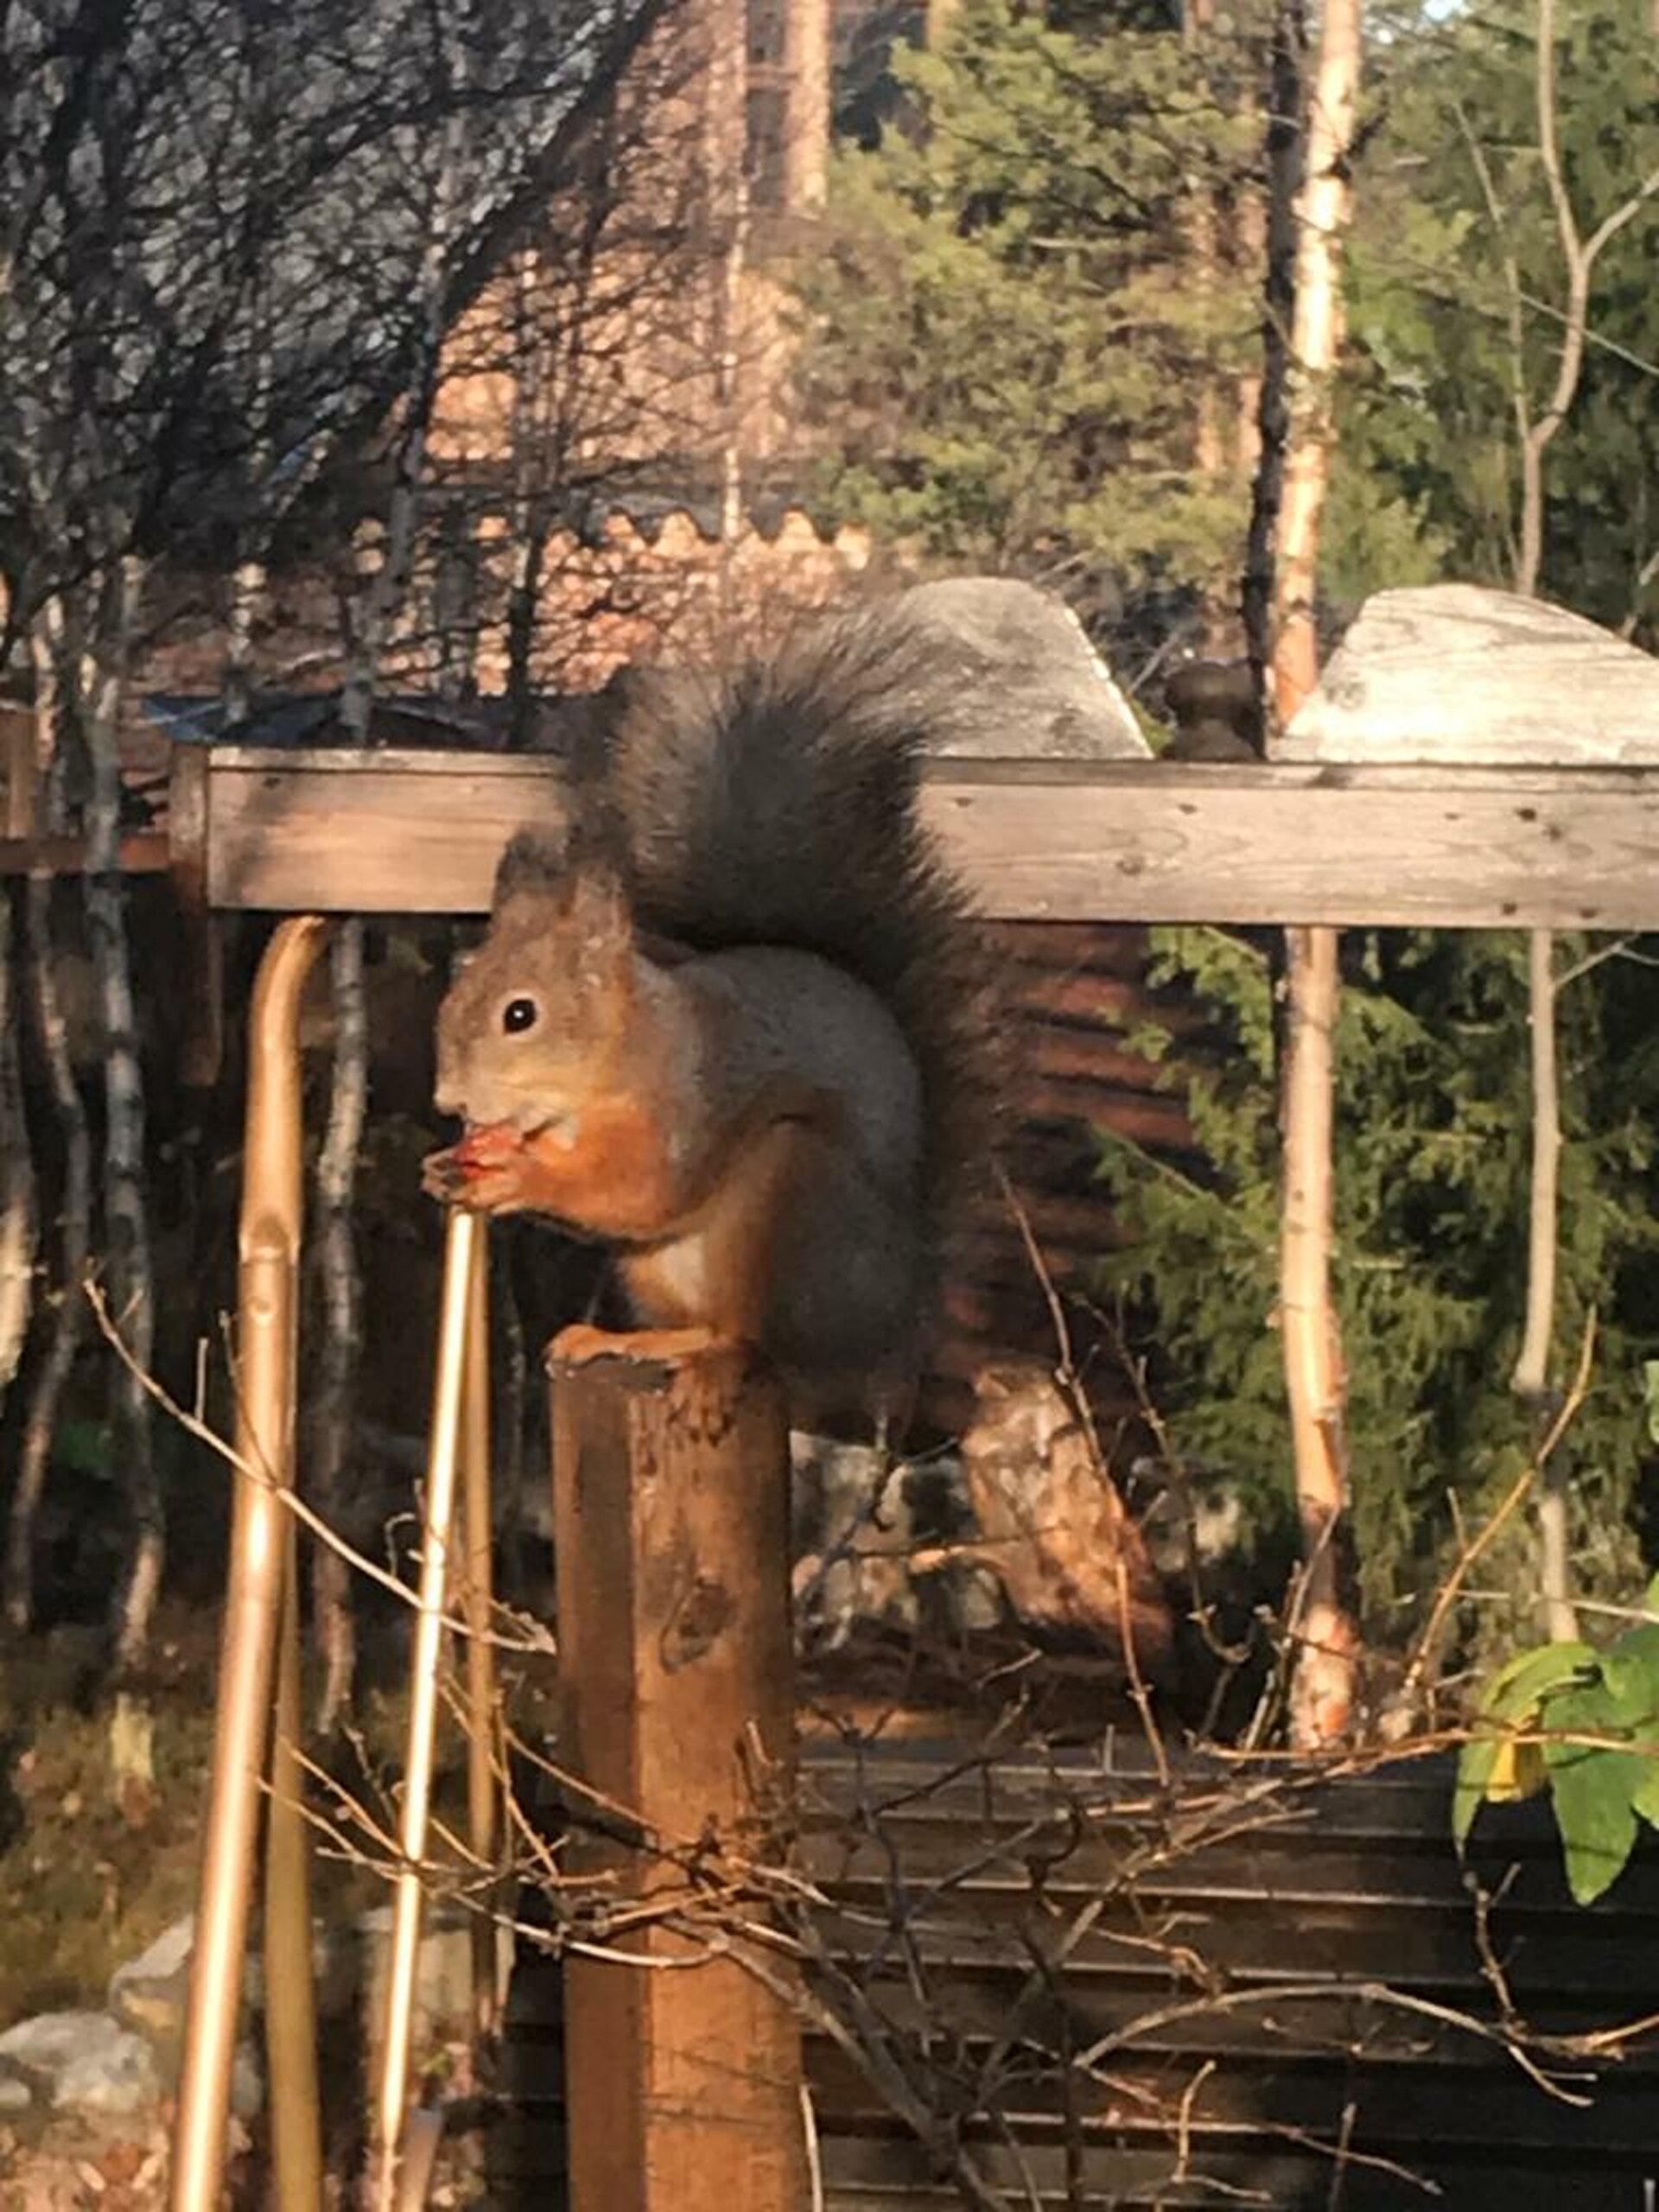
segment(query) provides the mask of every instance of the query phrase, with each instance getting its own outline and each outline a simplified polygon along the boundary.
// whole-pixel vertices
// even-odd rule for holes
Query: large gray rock
[[[1519,594],[1457,584],[1384,591],[1366,602],[1284,736],[1269,747],[1273,758],[1287,761],[1589,766],[1659,763],[1659,660],[1579,615]]]
[[[166,1929],[140,1955],[116,1967],[108,1988],[108,2009],[119,2023],[155,2038],[171,2039],[181,2034],[194,1939],[194,1915],[186,1915]]]
[[[414,1997],[414,2032],[416,2042],[438,2041],[469,2032],[473,2000],[473,1916],[458,1907],[441,1902],[429,1905],[423,1914],[416,1956]],[[385,2023],[395,1909],[387,1905],[370,1908],[359,1915],[354,1926],[362,1948],[363,2000],[372,2045],[378,2050]],[[499,1924],[496,1932],[497,1989],[505,1991],[512,1951],[512,1929]]]
[[[194,1931],[194,1915],[185,1915],[165,1929],[142,1954],[116,1967],[108,1991],[109,2011],[121,2025],[140,2033],[150,2043],[164,2088],[175,2087],[181,2062]],[[256,2041],[245,2034],[234,2050],[231,2095],[232,2112],[246,2119],[260,2110],[264,2097],[263,2071]],[[314,1971],[322,1999],[335,1995],[329,1980],[337,1949],[321,1924],[314,1931]],[[257,1948],[248,1955],[244,1969],[244,2014],[263,2002],[263,1961]]]
[[[896,602],[937,650],[945,686],[936,752],[946,758],[1111,759],[1149,757],[1149,750],[1129,707],[1072,611],[1058,597],[1024,582],[982,575],[932,582],[905,591]]]
[[[0,2036],[0,2066],[28,2082],[38,2100],[58,2110],[105,2116],[128,2115],[154,2102],[160,2094],[161,2082],[155,2056],[148,2041],[103,2012],[68,2012],[35,2015]]]

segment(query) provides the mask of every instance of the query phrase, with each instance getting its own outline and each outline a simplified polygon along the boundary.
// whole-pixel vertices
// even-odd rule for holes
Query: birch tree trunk
[[[706,175],[711,232],[719,244],[719,287],[714,315],[717,369],[716,406],[721,444],[720,578],[722,617],[729,622],[734,608],[735,559],[743,523],[744,493],[742,459],[742,314],[749,221],[747,129],[747,10],[739,0],[717,0],[710,13],[707,100]]]
[[[1554,1330],[1559,1239],[1560,1122],[1557,1039],[1557,988],[1552,933],[1538,929],[1529,937],[1529,1033],[1532,1110],[1527,1298],[1522,1347],[1511,1377],[1511,1387],[1531,1413],[1540,1433],[1543,1429],[1550,1402],[1550,1357]],[[1548,1636],[1563,1641],[1577,1638],[1580,1625],[1573,1601],[1567,1478],[1558,1455],[1541,1455],[1538,1516],[1540,1592]]]
[[[1527,382],[1523,336],[1529,302],[1485,152],[1465,124],[1469,149],[1497,240],[1507,290],[1512,408],[1516,434],[1520,490],[1514,582],[1518,593],[1536,594],[1545,548],[1547,454],[1576,400],[1588,335],[1592,282],[1599,257],[1659,191],[1659,170],[1649,175],[1587,234],[1580,225],[1560,158],[1556,113],[1555,0],[1536,0],[1535,41],[1538,159],[1554,212],[1565,283],[1554,378],[1545,404],[1535,411]],[[1510,1382],[1541,1435],[1550,1414],[1559,1250],[1560,1115],[1557,1036],[1559,994],[1551,933],[1535,930],[1529,942],[1529,1057],[1533,1108],[1529,1217],[1529,1262],[1522,1341]],[[1567,1641],[1580,1632],[1572,1596],[1568,1474],[1557,1458],[1541,1465],[1538,1503],[1540,1592],[1548,1636]]]
[[[32,1028],[49,1086],[64,1164],[58,1207],[58,1253],[54,1285],[47,1299],[48,1334],[31,1377],[9,1516],[0,1589],[7,1625],[23,1631],[33,1620],[35,1534],[62,1394],[86,1335],[87,1312],[85,1292],[91,1245],[91,1147],[86,1115],[72,1066],[66,1022],[58,997],[48,879],[32,876],[26,887],[24,947]]]
[[[155,1465],[150,1403],[141,1377],[150,1372],[154,1344],[154,1288],[146,1184],[144,1096],[137,1043],[125,891],[118,861],[121,791],[118,731],[130,642],[142,573],[137,560],[121,556],[105,575],[82,676],[82,705],[91,761],[84,895],[105,1051],[105,1136],[103,1170],[103,1235],[111,1308],[131,1358],[115,1369],[113,1436],[132,1526],[131,1551],[114,1611],[118,1669],[133,1669],[145,1655],[165,1558],[164,1513]]]
[[[1281,1316],[1304,1564],[1290,1719],[1293,1741],[1307,1747],[1344,1735],[1352,1726],[1358,1638],[1344,1571],[1348,1547],[1345,1383],[1331,1278],[1333,1192],[1334,1039],[1339,1002],[1336,931],[1306,927],[1287,932],[1288,1034],[1283,1085],[1284,1200],[1281,1220]],[[1291,401],[1275,569],[1273,694],[1277,716],[1287,721],[1317,681],[1316,578],[1320,524],[1333,440],[1333,379],[1343,334],[1339,248],[1350,211],[1349,158],[1356,115],[1362,42],[1361,0],[1326,0],[1311,99],[1290,342]]]
[[[511,462],[515,480],[512,512],[514,537],[506,612],[505,637],[509,745],[515,749],[527,747],[533,725],[538,627],[552,522],[565,460],[563,420],[554,429],[545,421],[549,398],[561,415],[569,382],[563,372],[568,349],[579,346],[588,301],[580,289],[567,317],[556,363],[543,331],[542,272],[536,255],[521,255],[515,273],[517,312],[512,333]]]
[[[54,1284],[44,1300],[45,1339],[29,1379],[17,1465],[10,1503],[0,1593],[6,1624],[16,1630],[27,1630],[33,1619],[35,1535],[61,1396],[86,1332],[85,1287],[90,1255],[91,1153],[86,1114],[74,1075],[57,986],[49,878],[31,874],[24,887],[22,957],[29,1020],[40,1063],[46,1072],[63,1161],[62,1185],[57,1204],[58,1250]],[[35,742],[41,810],[35,827],[47,833],[62,828],[61,774],[64,609],[53,598],[33,625],[30,639],[35,684]]]
[[[325,1325],[318,1346],[316,1391],[309,1424],[311,1484],[320,1511],[336,1521],[345,1510],[363,1343],[361,1273],[355,1229],[356,1180],[369,1097],[369,1050],[362,921],[354,916],[340,923],[330,947],[330,970],[334,1027],[328,1116],[315,1171],[316,1246]],[[424,323],[415,387],[409,395],[380,561],[367,582],[339,711],[347,741],[367,745],[376,685],[393,617],[407,590],[418,519],[427,434],[436,391],[442,339],[442,220],[448,195],[447,155],[437,188],[422,275]],[[316,1550],[313,1584],[317,1637],[324,1658],[317,1726],[325,1738],[334,1731],[350,1702],[357,1649],[348,1567],[334,1548],[325,1543]]]
[[[784,64],[786,74],[785,137],[785,206],[791,213],[810,213],[821,208],[825,199],[831,124],[831,0],[790,0],[785,13]]]

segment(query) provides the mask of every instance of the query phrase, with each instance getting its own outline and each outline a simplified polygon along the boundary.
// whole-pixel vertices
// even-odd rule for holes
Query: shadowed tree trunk
[[[315,1176],[315,1243],[321,1308],[316,1342],[316,1382],[311,1414],[309,1486],[318,1508],[337,1524],[345,1514],[363,1334],[361,1282],[354,1224],[355,1182],[368,1100],[368,1065],[361,922],[353,918],[340,925],[330,947],[330,976],[334,1023],[328,1114]],[[351,1700],[356,1650],[349,1568],[334,1548],[324,1543],[315,1551],[313,1578],[316,1639],[324,1664],[317,1724],[325,1738],[338,1726]]]
[[[91,1153],[86,1114],[74,1076],[65,1021],[59,999],[52,923],[50,879],[32,874],[23,888],[18,1010],[26,1013],[40,1065],[46,1075],[63,1164],[56,1214],[58,1251],[55,1281],[41,1307],[44,1341],[30,1376],[9,1516],[0,1590],[6,1622],[15,1630],[26,1630],[34,1619],[35,1532],[61,1396],[85,1334],[86,1313],[84,1289],[91,1249]],[[61,828],[63,607],[50,601],[31,627],[30,644],[35,680],[34,752],[40,772],[38,830]]]
[[[1301,117],[1307,32],[1302,0],[1278,0],[1274,18],[1268,91],[1268,122],[1265,142],[1266,204],[1260,216],[1265,253],[1262,363],[1255,436],[1256,463],[1242,594],[1246,647],[1265,704],[1273,653],[1274,558],[1289,430],[1289,349],[1296,289],[1297,207],[1306,143]]]
[[[86,1331],[87,1310],[84,1290],[91,1244],[91,1146],[86,1110],[73,1075],[64,1017],[57,993],[48,880],[35,876],[26,887],[24,946],[29,1015],[39,1058],[47,1074],[64,1166],[57,1212],[57,1262],[54,1286],[45,1303],[46,1343],[31,1376],[7,1530],[3,1578],[3,1609],[8,1625],[22,1630],[30,1625],[35,1611],[34,1540],[61,1397]]]
[[[23,1101],[18,1041],[21,963],[15,944],[13,906],[9,889],[0,899],[0,1406],[3,1405],[18,1370],[29,1325],[38,1227],[35,1175]]]

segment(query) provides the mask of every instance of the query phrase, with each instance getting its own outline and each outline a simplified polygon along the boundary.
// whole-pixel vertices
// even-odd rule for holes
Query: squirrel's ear
[[[497,912],[509,898],[522,894],[564,899],[574,878],[588,872],[608,873],[620,880],[626,876],[626,842],[612,813],[595,798],[574,805],[569,819],[558,830],[524,828],[517,832],[506,846],[499,862],[493,887],[493,909]]]
[[[633,949],[632,899],[622,872],[588,839],[557,839],[542,832],[519,832],[507,847],[497,870],[493,912],[499,922],[512,906],[521,909],[515,919],[539,932],[554,927],[579,944],[586,964]]]
[[[493,911],[499,912],[510,898],[521,893],[559,896],[565,889],[569,877],[569,853],[566,841],[548,832],[524,830],[517,833],[505,849],[497,868],[493,895]]]
[[[626,887],[617,872],[603,867],[585,864],[567,878],[561,893],[561,914],[566,926],[575,933],[587,959],[633,944],[633,931],[631,905]]]

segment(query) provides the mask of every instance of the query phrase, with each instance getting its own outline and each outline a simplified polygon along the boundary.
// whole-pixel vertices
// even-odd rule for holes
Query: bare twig
[[[85,1293],[99,1329],[133,1378],[151,1401],[184,1431],[218,1456],[239,1478],[276,1489],[282,1506],[320,1541],[334,1548],[350,1566],[413,1609],[418,1603],[418,1592],[398,1576],[352,1545],[293,1489],[276,1483],[269,1470],[247,1461],[208,1423],[181,1405],[136,1358],[111,1315],[101,1285],[89,1279]],[[520,1634],[489,1631],[489,1640],[499,1649],[551,1655],[556,1649],[551,1632],[501,1605],[495,1610],[520,1624]],[[445,1628],[462,1637],[475,1632],[463,1615],[447,1613],[442,1617]]]

